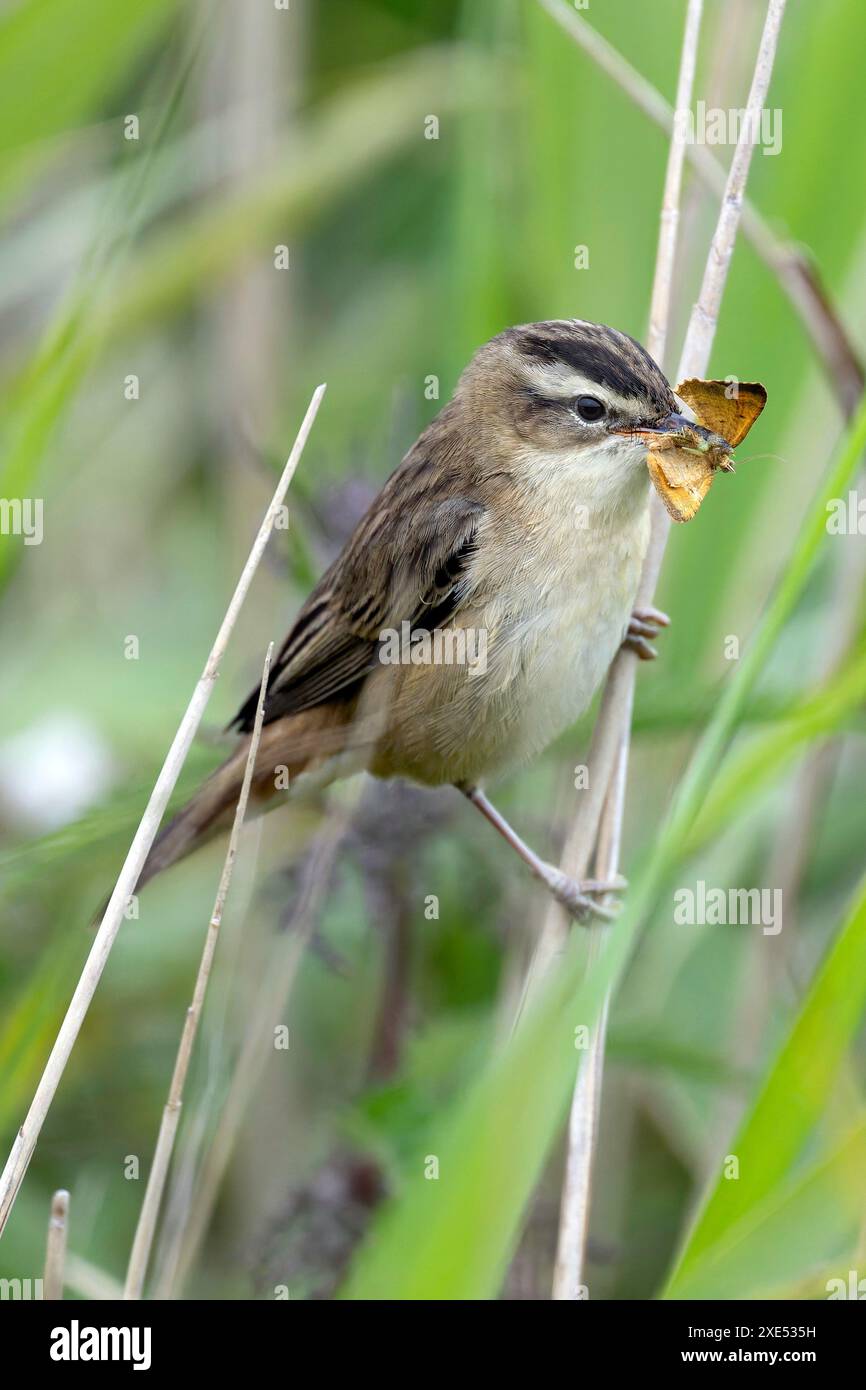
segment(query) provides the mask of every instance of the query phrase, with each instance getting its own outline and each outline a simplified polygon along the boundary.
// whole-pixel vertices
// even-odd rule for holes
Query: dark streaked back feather
[[[446,409],[418,441],[388,481],[335,562],[318,583],[301,610],[273,665],[265,706],[265,724],[326,702],[353,698],[378,662],[379,637],[384,628],[400,629],[403,620],[425,630],[446,623],[459,606],[463,580],[473,552],[473,539],[485,508],[480,499],[463,494],[471,480],[453,452],[449,458]],[[244,732],[252,727],[259,692],[253,691],[231,723]],[[437,452],[437,467],[429,467],[429,450]]]

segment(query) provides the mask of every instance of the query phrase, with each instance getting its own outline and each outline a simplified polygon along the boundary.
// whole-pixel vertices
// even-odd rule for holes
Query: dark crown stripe
[[[648,397],[662,409],[669,408],[671,400],[670,389],[662,373],[653,360],[637,342],[626,335],[577,325],[572,331],[557,325],[545,332],[531,331],[517,334],[517,345],[527,355],[552,364],[563,363],[597,384],[630,398]]]

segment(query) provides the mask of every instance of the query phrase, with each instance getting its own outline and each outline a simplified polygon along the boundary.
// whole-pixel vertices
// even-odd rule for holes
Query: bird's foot
[[[622,891],[628,883],[620,874],[609,880],[575,880],[553,865],[539,861],[538,876],[554,897],[577,922],[586,923],[593,917],[606,921],[615,920],[616,910],[596,899],[605,895]]]
[[[580,923],[594,917],[609,921],[615,917],[615,911],[606,904],[596,901],[596,896],[601,897],[626,887],[626,880],[618,875],[609,881],[593,880],[578,881],[563,873],[559,868],[540,859],[529,846],[525,844],[478,787],[462,785],[458,788],[504,838],[536,877],[562,906]]]
[[[633,652],[642,660],[654,660],[658,654],[652,643],[659,634],[659,630],[670,625],[670,617],[654,607],[649,606],[634,609],[622,645]]]

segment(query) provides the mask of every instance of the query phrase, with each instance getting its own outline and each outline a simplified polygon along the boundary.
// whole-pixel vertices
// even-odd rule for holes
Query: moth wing
[[[677,393],[692,409],[700,424],[727,440],[732,448],[736,448],[746,436],[763,409],[767,398],[766,389],[759,383],[738,383],[736,396],[729,396],[731,382],[691,378],[681,383],[676,389]]]
[[[681,451],[667,451],[663,453],[650,452],[647,459],[650,476],[663,503],[672,519],[677,522],[687,522],[695,516],[711,485],[713,477],[713,469],[705,459],[698,457],[684,456]]]

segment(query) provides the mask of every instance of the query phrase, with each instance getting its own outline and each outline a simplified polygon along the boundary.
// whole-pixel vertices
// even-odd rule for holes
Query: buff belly
[[[639,515],[632,526],[618,528],[613,536],[597,532],[592,541],[585,539],[577,560],[570,566],[538,566],[535,573],[527,572],[526,553],[512,555],[511,583],[496,575],[495,599],[461,611],[460,624],[477,635],[466,649],[479,651],[478,633],[486,636],[486,665],[420,663],[390,667],[376,673],[369,683],[369,704],[384,714],[388,734],[379,742],[369,770],[382,777],[404,776],[428,785],[447,783],[485,784],[536,755],[586,710],[621,642],[633,607],[647,536],[647,517]]]

